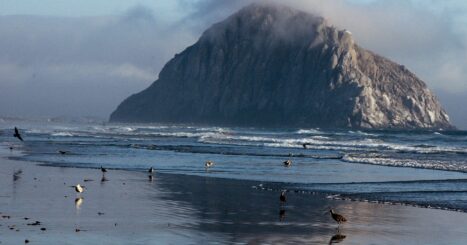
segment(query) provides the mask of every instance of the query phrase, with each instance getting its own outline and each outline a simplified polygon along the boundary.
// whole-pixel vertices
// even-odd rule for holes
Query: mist
[[[1,50],[0,59],[0,116],[44,117],[63,116],[93,116],[106,118],[124,98],[145,88],[157,79],[157,74],[166,62],[197,40],[203,31],[214,23],[222,20],[247,4],[266,1],[245,0],[229,1],[207,0],[194,1],[178,0],[170,11],[178,11],[168,18],[159,14],[164,11],[153,6],[131,6],[125,12],[106,16],[63,17],[52,16],[0,15]],[[467,128],[467,109],[463,106],[467,101],[467,24],[467,5],[458,1],[428,1],[378,0],[368,1],[346,0],[324,1],[291,0],[287,5],[322,16],[338,28],[350,30],[359,45],[404,65],[421,78],[438,97],[450,116],[452,123],[461,128]]]

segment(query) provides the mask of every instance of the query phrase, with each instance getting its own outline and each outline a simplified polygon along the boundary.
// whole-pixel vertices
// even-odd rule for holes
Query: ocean
[[[321,194],[332,199],[347,199],[396,205],[407,205],[467,212],[467,131],[438,131],[332,130],[315,128],[301,129],[274,129],[196,126],[192,125],[67,123],[36,121],[20,121],[2,120],[0,124],[0,143],[4,150],[11,146],[13,150],[7,154],[9,158],[61,167],[121,169],[133,171],[145,171],[152,166],[158,172],[232,179],[259,181],[263,184],[251,187],[260,191],[274,191],[282,189],[298,192],[307,192]],[[18,127],[24,138],[24,143],[12,137],[14,125]],[[208,160],[215,162],[214,167],[206,169],[204,163]],[[292,160],[291,167],[283,167],[284,160]],[[66,151],[65,155],[57,152]]]

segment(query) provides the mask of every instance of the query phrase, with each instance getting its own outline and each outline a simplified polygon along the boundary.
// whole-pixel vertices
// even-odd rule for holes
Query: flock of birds
[[[330,207],[329,212],[331,215],[332,219],[336,221],[338,225],[338,229],[341,224],[347,222],[347,219],[342,215],[334,212]],[[281,206],[287,202],[286,194],[287,190],[283,190],[280,194],[279,199]],[[75,190],[77,194],[83,193],[86,187],[78,184],[74,186],[72,186]],[[24,141],[17,127],[15,127],[13,136],[19,139],[20,141]],[[148,168],[149,178],[152,182],[153,178],[153,174],[155,173],[155,169],[152,167]],[[210,168],[214,166],[214,162],[210,160],[205,162],[205,167],[206,169]],[[103,176],[101,181],[105,181],[105,174],[108,170],[102,166],[100,168]],[[285,161],[282,164],[286,167],[291,167],[292,161],[289,159]],[[285,214],[285,210],[281,208],[280,213],[281,219]],[[68,154],[68,151],[59,150],[58,153],[63,154]],[[305,143],[301,146],[306,149],[309,143]],[[10,151],[14,148],[10,147]]]

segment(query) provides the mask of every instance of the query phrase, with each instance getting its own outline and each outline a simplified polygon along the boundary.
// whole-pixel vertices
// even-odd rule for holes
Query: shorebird
[[[312,144],[310,143],[303,143],[302,145],[304,149],[307,149],[307,146]]]
[[[63,155],[69,153],[66,151],[62,150],[58,150],[58,154],[59,153]]]
[[[19,129],[18,131],[17,127],[14,128],[15,131],[13,136],[17,138],[21,141],[23,141],[23,139],[19,132]]]
[[[103,174],[105,174],[107,171],[107,169],[106,169],[101,166],[100,169]]]
[[[71,186],[74,187],[76,192],[78,193],[82,193],[84,191],[85,187],[80,185],[80,184],[75,185],[77,186]]]
[[[286,190],[283,190],[280,195],[279,199],[280,199],[281,204],[284,204],[286,201],[286,195],[285,197]]]
[[[153,167],[150,167],[148,171],[149,174],[153,174],[155,170],[154,169]]]
[[[329,209],[331,210],[329,211],[333,219],[338,223],[338,228],[340,224],[346,222],[347,220],[344,216],[337,213],[334,213],[333,209]]]
[[[206,160],[205,167],[207,168],[212,167],[214,164],[215,163],[209,160],[207,162]]]
[[[291,160],[287,160],[283,162],[284,166],[286,167],[290,167],[292,163],[292,161]]]

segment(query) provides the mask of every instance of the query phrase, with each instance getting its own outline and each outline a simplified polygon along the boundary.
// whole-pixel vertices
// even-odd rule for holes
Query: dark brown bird
[[[148,171],[149,174],[153,174],[154,170],[153,166],[152,168],[151,166]]]
[[[106,169],[101,166],[100,169],[103,174],[107,172],[107,169]]]
[[[280,199],[281,204],[284,204],[286,201],[286,196],[285,195],[286,191],[285,190],[281,192],[280,196],[279,200]]]
[[[15,131],[13,136],[17,138],[22,141],[23,141],[23,139],[19,132],[19,129],[18,131],[17,127],[14,128]]]
[[[346,222],[348,220],[342,215],[338,214],[333,211],[333,209],[330,209],[330,212],[332,217],[338,224],[339,226],[342,223]]]
[[[284,166],[286,167],[290,167],[292,163],[292,161],[291,160],[287,160],[283,162]]]

